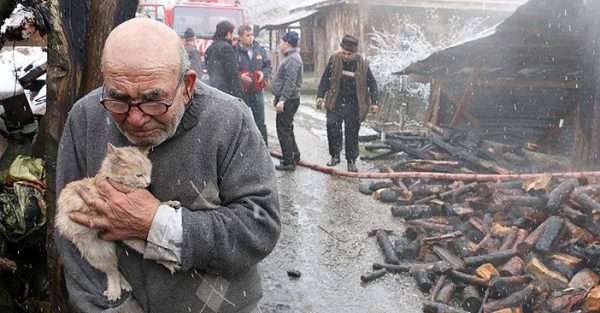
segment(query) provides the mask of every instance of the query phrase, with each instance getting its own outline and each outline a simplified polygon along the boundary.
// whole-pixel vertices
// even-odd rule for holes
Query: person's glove
[[[317,98],[316,103],[316,108],[317,110],[321,110],[324,104],[324,99],[322,98]]]
[[[275,109],[276,107],[276,112],[281,113],[284,111],[284,101],[280,101],[276,104]]]

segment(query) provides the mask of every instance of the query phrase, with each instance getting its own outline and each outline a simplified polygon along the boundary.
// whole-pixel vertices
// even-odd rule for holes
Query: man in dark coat
[[[191,68],[195,71],[198,78],[201,78],[203,73],[202,62],[199,53],[198,48],[196,45],[196,38],[195,33],[192,28],[187,28],[184,33],[183,39],[185,40],[184,47],[188,55],[191,64]]]
[[[266,82],[269,80],[272,69],[270,60],[268,54],[264,48],[259,45],[254,39],[253,29],[248,25],[241,25],[238,30],[239,40],[236,46],[236,52],[238,57],[240,76],[243,87],[242,98],[252,111],[256,125],[261,133],[266,145],[267,143],[267,130],[265,122],[264,99],[264,95],[263,90],[266,86]]]
[[[375,113],[379,110],[377,84],[367,61],[358,52],[358,39],[350,35],[345,35],[340,45],[342,49],[331,56],[319,84],[317,95],[317,109],[321,109],[325,105],[327,112],[327,135],[331,159],[326,165],[334,166],[340,163],[340,155],[342,148],[342,124],[345,124],[345,148],[348,171],[357,172],[355,161],[359,155],[358,138],[360,123],[365,120],[368,112]]]
[[[233,32],[236,27],[230,22],[226,20],[217,24],[215,33],[213,37],[213,42],[206,51],[205,55],[206,65],[209,77],[209,85],[236,97],[241,98],[242,85],[239,77],[237,56],[232,45]]]

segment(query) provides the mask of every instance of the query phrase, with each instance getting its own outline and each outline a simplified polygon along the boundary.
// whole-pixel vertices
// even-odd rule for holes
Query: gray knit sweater
[[[58,248],[63,261],[70,303],[78,312],[143,312],[169,313],[182,312],[253,312],[262,294],[256,264],[272,251],[279,236],[280,226],[277,183],[272,162],[247,106],[239,100],[198,82],[193,100],[187,110],[175,135],[152,150],[149,155],[153,165],[151,191],[160,201],[179,200],[182,204],[183,237],[182,258],[182,271],[173,275],[165,268],[153,261],[143,259],[141,255],[121,244],[117,244],[120,270],[133,287],[131,295],[125,293],[120,302],[111,303],[101,293],[107,288],[105,275],[91,267],[72,244],[56,234]],[[95,175],[105,154],[108,142],[118,146],[130,145],[100,104],[101,89],[97,89],[77,102],[69,114],[60,145],[57,172],[57,195],[67,182]]]

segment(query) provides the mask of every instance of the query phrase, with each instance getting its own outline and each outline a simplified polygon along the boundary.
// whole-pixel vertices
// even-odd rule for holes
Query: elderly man
[[[359,155],[359,149],[358,138],[360,123],[366,119],[367,113],[374,113],[379,112],[377,83],[371,71],[368,61],[358,53],[358,38],[345,34],[340,45],[342,49],[331,56],[319,84],[316,103],[319,110],[325,105],[327,112],[327,137],[331,159],[326,165],[334,166],[340,163],[340,155],[342,148],[342,124],[344,124],[346,158],[348,172],[358,172],[355,162]]]
[[[104,274],[92,268],[71,243],[57,235],[57,244],[63,263],[70,304],[80,312],[260,312],[257,305],[262,293],[257,264],[273,250],[279,235],[280,226],[277,184],[271,160],[249,110],[242,101],[197,81],[177,34],[163,24],[149,19],[132,19],[116,27],[107,38],[103,52],[102,67],[104,86],[90,93],[75,104],[69,115],[60,144],[57,173],[57,193],[69,182],[95,175],[105,154],[107,143],[119,146],[151,146],[149,157],[153,163],[152,183],[149,189],[125,190],[107,181],[100,182],[100,196],[79,189],[79,194],[98,215],[73,214],[70,218],[79,224],[103,230],[101,239],[116,241],[120,270],[132,286],[132,293],[124,293],[119,301],[111,302],[101,293],[107,288]],[[143,255],[122,244],[121,239],[143,239],[148,243]],[[173,274],[155,261],[177,262],[182,270]],[[181,201],[181,208],[176,210],[160,203],[168,200]]]

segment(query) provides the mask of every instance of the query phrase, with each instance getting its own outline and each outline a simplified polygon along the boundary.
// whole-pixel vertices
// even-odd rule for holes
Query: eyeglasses
[[[105,98],[105,86],[103,86],[102,97],[100,102],[107,111],[118,114],[124,114],[129,112],[132,107],[136,107],[145,114],[152,116],[156,116],[161,115],[166,113],[175,100],[178,91],[180,87],[182,82],[184,81],[185,75],[182,75],[179,80],[174,93],[173,97],[169,103],[161,101],[154,101],[142,102],[135,104],[128,101],[109,99]]]

